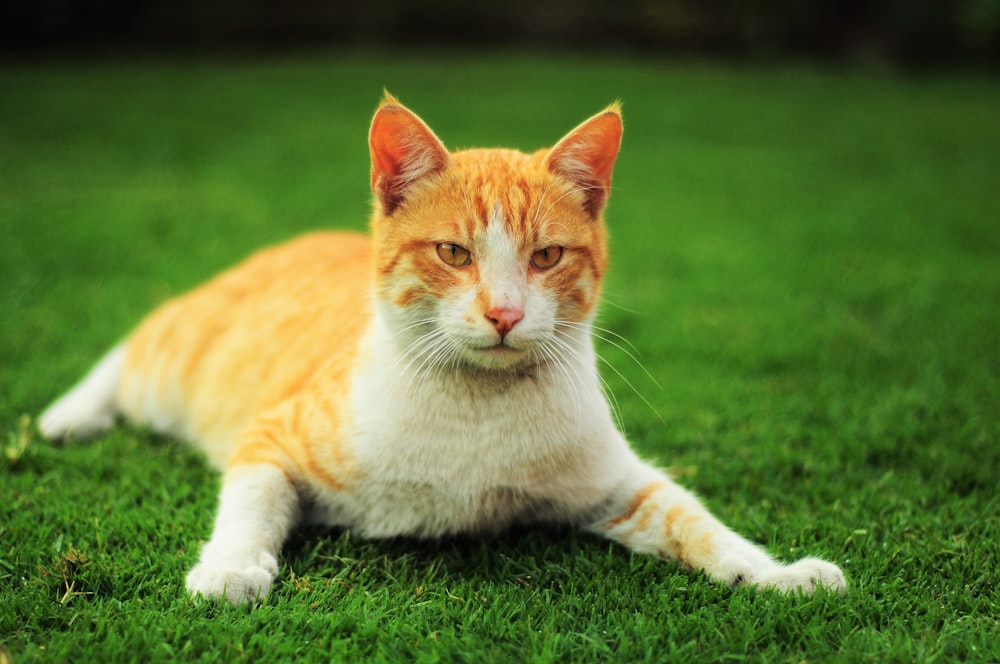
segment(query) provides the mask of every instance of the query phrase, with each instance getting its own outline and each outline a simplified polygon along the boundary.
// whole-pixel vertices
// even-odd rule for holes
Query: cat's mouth
[[[519,363],[519,360],[525,355],[526,350],[514,347],[508,344],[503,340],[495,344],[487,346],[481,346],[472,348],[473,354],[470,358],[475,364],[489,368],[506,368]]]
[[[477,348],[476,351],[487,354],[500,356],[512,354],[519,354],[524,352],[520,350],[510,346],[501,341],[494,345]]]

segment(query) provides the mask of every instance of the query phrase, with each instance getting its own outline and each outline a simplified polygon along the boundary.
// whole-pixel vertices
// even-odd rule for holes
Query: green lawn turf
[[[915,662],[1000,659],[1000,500],[1000,86],[985,77],[935,76],[920,80],[795,68],[759,69],[669,62],[518,57],[323,57],[265,62],[9,65],[0,71],[0,463],[0,662],[201,660],[642,661]],[[260,246],[316,227],[365,227],[369,204],[366,130],[383,85],[423,116],[449,146],[502,145],[530,149],[546,145],[617,97],[624,101],[626,132],[609,212],[613,259],[600,323],[635,345],[638,363],[612,343],[599,343],[625,431],[643,454],[670,468],[734,528],[788,559],[815,554],[841,563],[852,585],[845,596],[786,597],[715,586],[702,577],[586,535],[560,531],[520,531],[492,540],[363,542],[346,533],[304,532],[289,542],[273,594],[254,610],[191,602],[182,581],[211,525],[218,480],[196,453],[138,430],[118,429],[91,443],[60,448],[38,440],[27,420],[68,387],[148,309]]]

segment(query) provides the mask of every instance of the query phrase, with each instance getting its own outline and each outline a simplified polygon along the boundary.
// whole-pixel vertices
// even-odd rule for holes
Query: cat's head
[[[623,124],[617,103],[582,123],[551,148],[530,154],[504,149],[481,149],[450,152],[421,119],[388,94],[374,115],[369,140],[372,162],[371,178],[375,199],[373,221],[377,302],[384,319],[407,351],[438,363],[500,369],[547,361],[566,351],[567,341],[586,332],[596,310],[608,254],[602,214],[610,192],[612,171],[620,145]]]

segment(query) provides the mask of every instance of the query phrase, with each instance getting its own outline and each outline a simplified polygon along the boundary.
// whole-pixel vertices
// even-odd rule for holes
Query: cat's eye
[[[437,253],[443,262],[454,267],[464,267],[469,265],[472,261],[471,253],[466,249],[456,244],[445,242],[437,244]]]
[[[563,253],[563,248],[558,246],[550,246],[537,251],[531,257],[530,263],[533,268],[540,270],[546,270],[555,266],[561,260]]]

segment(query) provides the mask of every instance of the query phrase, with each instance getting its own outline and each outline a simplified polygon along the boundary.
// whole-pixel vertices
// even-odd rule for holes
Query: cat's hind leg
[[[123,342],[115,347],[104,356],[77,385],[49,406],[38,418],[39,431],[48,439],[73,438],[88,438],[99,434],[111,427],[118,412],[116,394],[124,367],[126,348]]]

